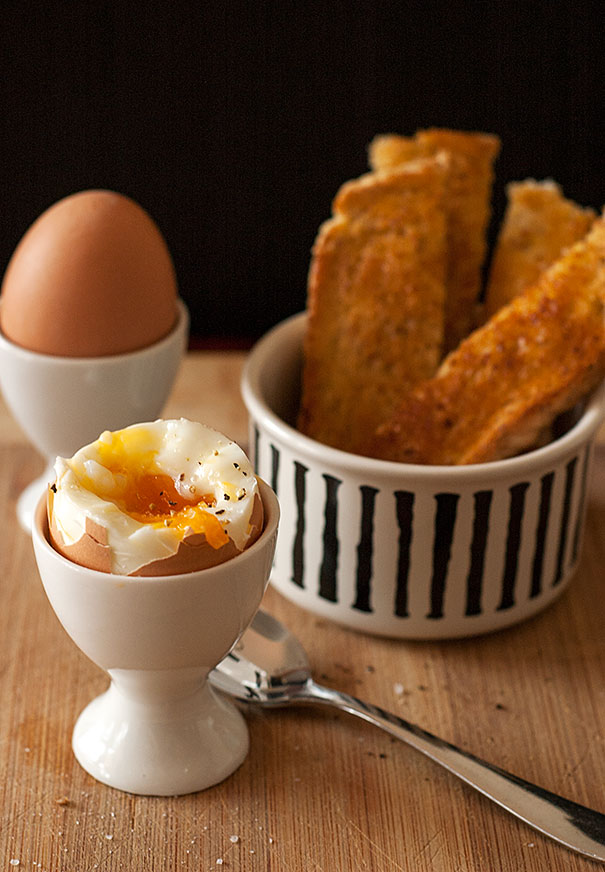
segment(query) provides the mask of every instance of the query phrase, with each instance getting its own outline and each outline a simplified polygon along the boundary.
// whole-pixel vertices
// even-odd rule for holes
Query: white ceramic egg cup
[[[110,674],[110,688],[85,708],[75,726],[72,743],[75,756],[84,769],[98,780],[120,790],[147,795],[178,795],[202,790],[226,778],[245,760],[250,743],[244,718],[231,702],[216,693],[206,680],[209,671],[229,652],[251,621],[258,608],[270,574],[278,525],[279,507],[273,491],[262,481],[260,485],[265,514],[265,528],[257,541],[238,556],[218,566],[187,574],[155,577],[130,577],[106,574],[80,567],[58,554],[49,543],[45,501],[39,501],[32,530],[35,555],[46,594],[61,623],[76,644],[94,662]]]
[[[93,441],[105,430],[116,430],[132,424],[157,418],[167,400],[187,345],[189,318],[186,306],[178,300],[178,320],[170,334],[147,348],[124,354],[92,358],[71,358],[36,353],[13,344],[0,331],[0,386],[8,407],[28,438],[47,461],[43,474],[24,489],[18,500],[17,513],[22,527],[27,531],[31,530],[33,513],[40,495],[54,478],[53,465],[57,456],[71,457],[80,447]]]

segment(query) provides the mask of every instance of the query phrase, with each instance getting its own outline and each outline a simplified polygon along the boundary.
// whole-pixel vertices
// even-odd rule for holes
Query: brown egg
[[[21,240],[10,261],[3,280],[0,301],[0,328],[10,341],[32,351],[60,356],[75,357],[107,356],[147,347],[169,333],[175,322],[177,311],[177,285],[173,263],[163,236],[150,216],[130,198],[107,190],[88,190],[69,196],[53,205],[36,220]]]

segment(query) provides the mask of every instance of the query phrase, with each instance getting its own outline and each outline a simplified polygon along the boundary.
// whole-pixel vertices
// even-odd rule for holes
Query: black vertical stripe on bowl
[[[474,511],[469,573],[467,579],[466,616],[481,615],[482,607],[482,597],[485,557],[489,528],[491,507],[493,496],[493,490],[484,490],[473,493]]]
[[[356,594],[353,608],[366,612],[373,611],[371,604],[371,586],[373,555],[373,537],[375,500],[378,490],[372,486],[361,485],[360,490],[362,501],[362,511],[360,537],[357,549]]]
[[[280,451],[271,442],[270,446],[271,454],[271,479],[270,481],[271,487],[278,497],[278,483],[279,477],[280,455]]]
[[[409,616],[408,607],[408,587],[410,563],[410,554],[413,526],[413,509],[415,496],[413,492],[405,491],[395,491],[396,513],[399,531],[398,546],[398,556],[395,601],[395,615],[399,617],[405,617]]]
[[[538,519],[535,532],[535,542],[532,566],[532,578],[530,592],[530,598],[534,598],[542,592],[543,584],[543,574],[546,539],[552,499],[553,484],[555,475],[552,471],[542,476],[540,486],[540,500],[538,514]]]
[[[510,497],[504,569],[502,579],[502,594],[498,610],[505,610],[515,605],[515,590],[517,575],[519,555],[522,539],[523,518],[525,509],[526,494],[529,487],[529,482],[520,482],[509,488]]]
[[[323,474],[325,483],[324,524],[322,542],[323,546],[319,580],[319,597],[337,603],[337,578],[339,547],[339,543],[337,531],[338,507],[337,491],[342,481],[327,474]]]
[[[296,530],[293,544],[292,559],[292,567],[293,571],[292,580],[299,587],[304,587],[304,551],[305,513],[306,484],[305,477],[308,471],[307,467],[297,461],[294,461],[294,486],[297,511]]]
[[[253,431],[252,462],[255,470],[259,475],[261,474],[259,468],[259,450],[260,434],[258,426],[254,424]]]
[[[458,504],[461,495],[452,493],[439,493],[435,495],[437,505],[434,528],[432,576],[430,590],[430,610],[426,618],[435,619],[442,619],[446,584]]]

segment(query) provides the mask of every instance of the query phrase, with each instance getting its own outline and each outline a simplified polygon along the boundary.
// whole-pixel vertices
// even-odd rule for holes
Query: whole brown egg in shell
[[[150,215],[132,199],[116,192],[98,189],[78,192],[55,203],[35,221],[20,241],[7,267],[0,297],[0,326],[6,338],[17,345],[38,353],[69,357],[97,357],[120,354],[148,347],[168,334],[176,322],[178,289],[173,261],[163,235]]]

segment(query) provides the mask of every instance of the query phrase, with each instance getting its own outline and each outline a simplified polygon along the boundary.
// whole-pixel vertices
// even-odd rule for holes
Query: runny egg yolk
[[[100,487],[90,480],[86,485],[104,499],[110,500],[123,512],[138,522],[152,524],[157,527],[168,526],[182,535],[193,533],[204,533],[210,547],[218,549],[230,540],[217,517],[206,509],[216,504],[213,494],[200,494],[187,499],[179,492],[171,476],[158,470],[154,463],[156,452],[145,446],[145,433],[128,430],[110,434],[107,440],[98,443],[100,463],[113,475],[113,485],[110,491],[99,493]]]

